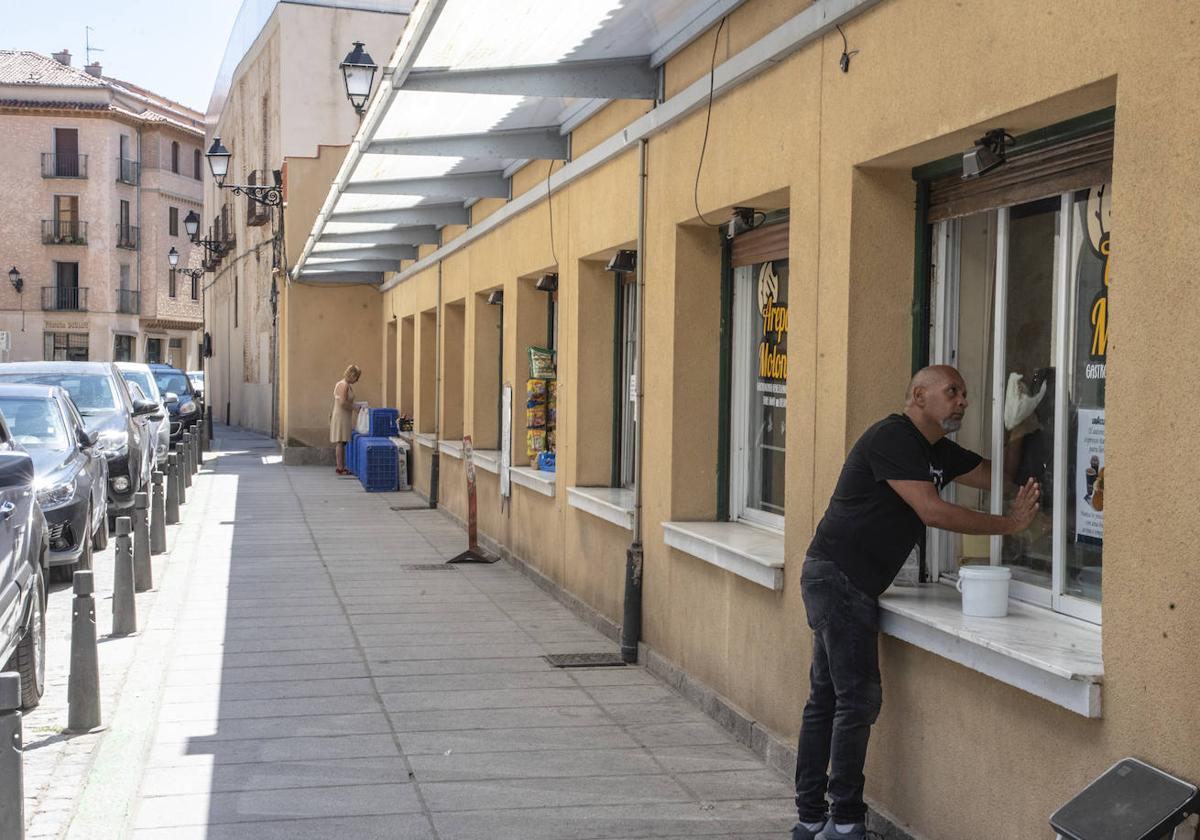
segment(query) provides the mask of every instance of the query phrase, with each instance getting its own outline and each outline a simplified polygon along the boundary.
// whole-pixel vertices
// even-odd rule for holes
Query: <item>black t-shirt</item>
[[[859,589],[876,597],[890,585],[924,532],[924,525],[915,511],[892,489],[887,480],[932,481],[939,491],[958,476],[968,473],[982,461],[982,457],[943,437],[932,446],[906,415],[894,413],[870,427],[851,448],[832,497],[808,550],[809,555],[833,561]]]

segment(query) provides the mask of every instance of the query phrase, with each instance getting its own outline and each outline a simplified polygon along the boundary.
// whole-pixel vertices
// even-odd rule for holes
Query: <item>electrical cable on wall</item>
[[[548,172],[546,178],[547,200],[547,204],[549,219],[549,232],[552,255],[555,267],[559,265],[556,249],[554,234],[554,229],[553,214],[551,204],[551,197],[550,180],[554,163],[552,159],[549,163]]]
[[[715,35],[713,51],[710,66],[710,89],[708,97],[704,135],[694,185],[694,204],[698,217],[706,225],[715,229],[723,226],[718,224],[713,224],[705,218],[699,207],[698,197],[699,183],[706,150],[710,126],[713,100],[715,89],[715,62],[721,33],[728,16],[721,18]]]

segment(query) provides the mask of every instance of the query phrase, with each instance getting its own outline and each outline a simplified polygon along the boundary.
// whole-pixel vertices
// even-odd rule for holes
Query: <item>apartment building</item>
[[[339,65],[356,41],[364,42],[369,52],[390,57],[404,29],[411,0],[372,0],[347,8],[332,2],[261,2],[246,0],[236,20],[207,112],[207,149],[217,137],[231,153],[225,187],[206,179],[202,237],[219,244],[211,254],[206,316],[212,356],[206,360],[206,397],[216,419],[269,433],[279,433],[279,403],[284,398],[278,371],[286,364],[280,353],[280,304],[288,263],[286,231],[298,230],[300,245],[318,209],[305,196],[323,197],[360,121],[347,99]],[[370,317],[369,329],[325,335],[318,327],[303,337],[305,347],[324,347],[329,359],[375,354],[379,328]],[[273,185],[277,173],[283,187],[281,204],[271,205],[234,192],[234,185]],[[339,311],[345,297],[335,293],[311,295],[314,310]],[[299,207],[293,207],[293,196],[302,196]],[[300,367],[302,377],[314,371]]]
[[[872,732],[866,786],[871,806],[910,836],[938,840],[1050,837],[1049,814],[1121,757],[1133,755],[1195,782],[1200,779],[1200,732],[1194,725],[1200,582],[1190,553],[1200,534],[1188,464],[1200,455],[1185,418],[1200,401],[1200,337],[1190,325],[1200,292],[1190,261],[1200,185],[1197,13],[1189,4],[1015,0],[989,5],[933,0],[603,0],[563,15],[551,0],[495,5],[433,0],[415,9],[411,28],[424,38],[398,53],[291,273],[290,296],[313,284],[342,284],[347,301],[369,289],[381,340],[362,382],[382,380],[385,401],[416,417],[411,440],[414,487],[456,518],[477,517],[483,546],[520,564],[615,637],[632,634],[642,660],[787,773],[791,768],[813,647],[801,593],[801,565],[850,447],[873,422],[902,408],[909,375],[927,363],[956,364],[966,376],[971,403],[957,440],[1015,471],[994,470],[992,491],[947,488],[956,502],[1001,515],[1025,476],[1044,488],[1034,526],[1012,537],[962,537],[930,528],[907,585],[881,595],[879,617],[883,710]],[[1003,564],[1013,573],[1007,617],[964,617],[955,587],[962,564]],[[290,327],[293,336],[361,331],[359,314],[331,326],[328,309]],[[1013,376],[1037,406],[1021,425],[1005,420]],[[323,417],[287,415],[287,427],[315,427]],[[463,436],[473,437],[474,470],[465,461]]]
[[[0,183],[7,205],[0,217],[0,258],[11,282],[0,285],[0,332],[7,335],[7,360],[52,359],[166,361],[186,368],[199,364],[198,338],[202,320],[201,283],[171,269],[167,256],[172,245],[184,256],[180,266],[188,266],[192,250],[182,227],[183,217],[202,208],[202,114],[139,86],[104,75],[99,62],[76,69],[67,50],[49,56],[27,51],[0,51]]]

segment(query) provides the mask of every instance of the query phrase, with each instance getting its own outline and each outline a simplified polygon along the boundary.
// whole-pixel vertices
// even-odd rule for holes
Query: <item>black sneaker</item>
[[[866,827],[864,823],[859,823],[853,824],[850,830],[844,833],[837,830],[834,820],[831,818],[822,830],[814,835],[814,840],[866,840],[867,835],[866,831]]]
[[[814,831],[809,829],[801,822],[797,822],[797,824],[793,827],[791,836],[792,840],[815,840],[819,836],[819,832],[823,831],[824,827],[818,829]]]

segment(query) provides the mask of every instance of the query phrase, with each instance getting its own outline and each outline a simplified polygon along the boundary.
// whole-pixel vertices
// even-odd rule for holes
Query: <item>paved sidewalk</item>
[[[215,450],[189,498],[190,517],[178,531],[155,606],[133,655],[109,732],[103,736],[68,837],[173,840],[352,838],[359,840],[549,840],[663,837],[784,838],[793,824],[789,785],[705,716],[641,668],[553,669],[541,657],[547,653],[614,650],[614,646],[508,565],[446,567],[443,561],[466,547],[462,530],[436,511],[406,509],[420,504],[411,494],[366,494],[356,480],[335,478],[330,468],[284,467],[269,439],[218,427]]]

